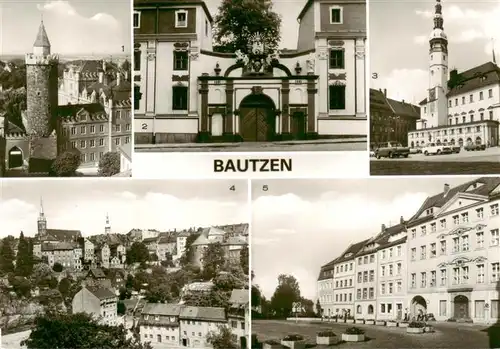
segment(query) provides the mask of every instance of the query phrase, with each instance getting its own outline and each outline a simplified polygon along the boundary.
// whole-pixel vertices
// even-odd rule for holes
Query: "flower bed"
[[[381,326],[385,326],[385,321],[383,320],[377,320],[375,323],[376,325]]]
[[[406,330],[407,333],[419,334],[424,333],[425,323],[419,322],[415,322],[416,321],[409,323],[409,324]]]
[[[346,329],[345,333],[342,333],[342,340],[348,342],[360,342],[365,340],[365,338],[364,331],[359,328],[355,327],[351,327]]]
[[[281,345],[282,345],[291,349],[305,349],[305,341],[303,336],[295,334],[290,334],[292,335],[288,335],[281,340]]]
[[[273,340],[268,340],[263,343],[263,349],[281,349],[282,347],[281,343],[279,341]]]
[[[399,325],[399,327],[406,327],[406,329],[409,325],[409,323],[407,322],[400,322]]]
[[[397,327],[398,325],[399,324],[395,321],[392,320],[388,321],[387,320],[386,326],[389,327]]]
[[[348,318],[347,320],[346,318],[346,323],[350,324],[354,324],[354,322],[355,322],[353,318]]]
[[[372,325],[376,324],[375,323],[375,320],[371,319],[366,319],[365,322],[365,324]]]
[[[363,319],[356,319],[355,322],[357,324],[364,324],[365,322],[365,320]]]
[[[317,333],[316,342],[317,345],[330,345],[335,344],[338,342],[338,338],[333,331],[323,331]]]
[[[434,330],[433,326],[427,325],[424,328],[424,332],[426,333],[430,333],[434,332]]]

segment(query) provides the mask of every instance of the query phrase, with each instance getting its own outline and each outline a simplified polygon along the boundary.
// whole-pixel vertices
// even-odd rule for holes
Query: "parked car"
[[[387,143],[382,143],[378,145],[377,149],[375,151],[375,156],[378,160],[383,157],[393,158],[398,157],[408,157],[410,150],[408,147],[403,147],[400,143],[394,142],[385,142]]]
[[[448,154],[452,153],[452,151],[451,147],[447,146],[448,145],[434,143],[430,143],[426,145],[422,148],[422,150],[423,154],[427,156],[428,155],[435,155]]]
[[[469,143],[463,148],[467,151],[485,150],[486,149],[486,145],[485,144],[481,144]]]
[[[410,148],[410,154],[418,154],[422,153],[422,149],[420,147],[416,147],[414,148]]]
[[[451,148],[453,154],[454,153],[460,153],[461,149],[462,148],[458,145],[448,143],[448,144],[445,143],[443,144]]]

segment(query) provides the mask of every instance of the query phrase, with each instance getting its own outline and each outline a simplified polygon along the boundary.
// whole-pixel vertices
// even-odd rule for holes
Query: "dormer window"
[[[342,7],[338,6],[331,6],[330,9],[330,23],[333,24],[341,24],[343,23],[342,18],[343,13],[342,12]]]
[[[140,12],[136,11],[134,11],[133,16],[133,28],[140,28]]]
[[[185,28],[188,26],[187,13],[188,15],[187,11],[183,10],[179,10],[175,12],[175,27],[178,28]]]

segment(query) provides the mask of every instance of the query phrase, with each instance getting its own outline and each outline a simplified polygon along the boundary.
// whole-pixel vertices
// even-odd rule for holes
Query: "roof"
[[[132,159],[132,147],[130,142],[123,145],[118,148],[121,154],[127,158],[130,162]]]
[[[167,6],[169,5],[178,6],[179,4],[184,5],[201,5],[205,12],[210,22],[213,23],[213,18],[207,6],[205,1],[201,0],[134,0],[134,8],[137,8],[149,6]]]
[[[249,290],[245,289],[233,289],[230,297],[229,302],[232,306],[236,306],[245,305],[249,303]]]
[[[422,218],[418,218],[422,213],[428,209],[436,207],[438,208],[442,207],[458,193],[466,191],[469,187],[475,183],[479,183],[484,184],[474,189],[468,191],[466,193],[484,196],[489,196],[490,192],[498,186],[500,185],[500,177],[482,177],[467,182],[458,186],[449,189],[445,196],[444,190],[438,194],[428,197],[417,212],[409,221],[409,225],[418,224],[431,218],[431,216]]]
[[[78,113],[84,111],[88,113],[91,120],[107,120],[108,118],[103,105],[99,103],[89,103],[87,104],[70,104],[66,105],[58,106],[58,116],[65,119],[65,121],[71,121],[76,119]]]
[[[385,93],[380,90],[370,89],[370,109],[376,109],[374,108],[382,109],[393,114],[397,116],[407,117],[416,119],[420,119],[420,107],[403,101],[398,101],[393,99],[387,98]]]
[[[227,240],[222,244],[227,245],[247,245],[247,242],[243,239],[240,237],[235,236],[231,236],[227,238]]]
[[[55,229],[46,229],[46,233],[54,238],[59,241],[67,241],[65,242],[75,241],[79,238],[82,237],[81,232],[80,230],[75,230]]]
[[[187,319],[192,319],[210,321],[224,322],[226,319],[225,309],[216,307],[202,307],[186,306],[181,309],[180,318]]]
[[[151,238],[147,238],[142,240],[143,243],[145,244],[152,243],[156,243],[158,239],[157,237],[153,237]]]
[[[101,287],[91,286],[85,286],[91,293],[99,299],[101,300],[110,298],[114,298],[116,297],[114,293],[109,289]]]
[[[198,236],[198,237],[192,244],[192,246],[209,245],[211,242],[203,233]]]
[[[71,243],[67,242],[62,242],[58,243],[54,243],[56,244],[50,243],[43,243],[41,246],[41,250],[44,251],[54,251],[71,250],[75,249],[75,245]]]
[[[359,252],[360,252],[363,247],[370,239],[367,239],[360,242],[352,244],[346,249],[342,255],[335,260],[335,264],[340,263],[354,259],[354,256]]]
[[[86,275],[88,275],[92,276],[96,278],[104,278],[106,277],[102,269],[96,268],[92,268],[88,271],[90,272]]]
[[[450,97],[488,86],[494,84],[498,84],[500,81],[500,69],[494,62],[488,62],[460,73],[455,70],[450,71],[450,80],[447,82],[450,88],[446,97]],[[457,75],[454,78],[454,71]]]
[[[46,32],[43,21],[40,24],[37,36],[33,46],[36,47],[49,47],[49,49],[51,45]]]
[[[146,303],[142,311],[143,316],[144,315],[155,315],[174,316],[178,316],[181,312],[182,305],[174,304],[152,303]]]

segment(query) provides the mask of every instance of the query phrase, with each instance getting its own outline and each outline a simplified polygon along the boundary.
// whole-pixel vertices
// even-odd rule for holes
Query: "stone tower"
[[[42,20],[33,48],[33,52],[26,54],[26,73],[27,109],[24,116],[24,124],[28,135],[32,138],[48,138],[54,132],[58,101],[58,56],[51,54],[51,46]]]
[[[40,200],[40,210],[38,219],[37,223],[38,227],[38,237],[41,238],[45,236],[46,235],[47,225],[46,216],[45,218],[43,207],[43,201],[41,197]]]
[[[107,235],[111,233],[111,228],[109,219],[109,215],[107,213],[106,217],[105,232],[106,236]]]
[[[429,80],[427,122],[426,128],[439,126],[447,124],[447,100],[446,96],[448,76],[448,42],[446,34],[444,32],[441,0],[436,0],[435,8],[435,12],[433,20],[433,28],[429,40],[430,47],[429,52]]]

